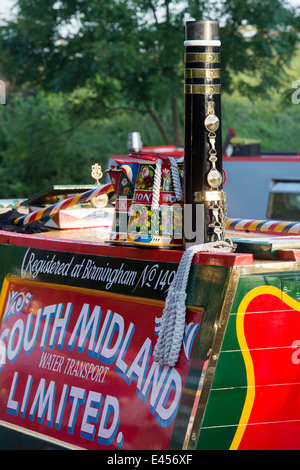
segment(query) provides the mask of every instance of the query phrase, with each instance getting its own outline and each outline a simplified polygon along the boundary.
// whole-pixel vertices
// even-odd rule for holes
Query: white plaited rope
[[[186,292],[190,269],[194,255],[199,252],[214,252],[228,253],[233,251],[234,246],[228,242],[224,241],[216,241],[199,245],[191,246],[185,251],[179,264],[178,269],[168,292],[163,313],[157,342],[154,349],[153,355],[153,359],[161,365],[165,365],[171,367],[175,366],[178,360],[183,340],[186,320],[186,305],[185,305],[187,293]]]
[[[180,180],[179,171],[178,166],[176,161],[173,157],[169,157],[169,160],[171,168],[172,178],[175,191],[175,195],[177,200],[179,201],[182,200],[183,196]]]
[[[151,211],[156,211],[159,207],[160,190],[161,182],[161,174],[162,160],[158,159],[156,162],[156,166],[154,176],[153,190],[152,197]]]

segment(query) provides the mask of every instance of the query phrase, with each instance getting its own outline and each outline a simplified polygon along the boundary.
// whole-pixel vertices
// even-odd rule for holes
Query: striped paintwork
[[[300,235],[300,222],[299,222],[268,220],[239,219],[236,218],[228,218],[226,224],[226,229],[229,230],[241,231],[254,232],[258,232],[266,234],[283,235]]]

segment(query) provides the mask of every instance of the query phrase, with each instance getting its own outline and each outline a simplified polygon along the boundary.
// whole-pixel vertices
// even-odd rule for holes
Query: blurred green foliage
[[[145,144],[163,143],[159,131],[147,115],[141,116],[137,113],[118,112],[113,118],[75,120],[69,109],[69,98],[61,94],[46,94],[42,91],[25,99],[21,98],[16,98],[5,106],[0,106],[0,198],[14,197],[27,198],[54,184],[91,184],[95,182],[91,177],[91,166],[96,162],[102,165],[104,171],[107,167],[107,161],[111,154],[127,154],[127,137],[129,132],[137,129],[141,132]]]
[[[126,154],[128,132],[140,131],[144,145],[183,144],[183,58],[184,24],[187,19],[220,19],[222,47],[222,102],[223,138],[228,127],[234,127],[239,137],[260,140],[263,150],[300,150],[298,119],[300,106],[291,104],[292,82],[300,78],[300,62],[297,50],[299,27],[299,11],[289,6],[282,0],[100,0],[16,0],[18,11],[16,17],[0,27],[0,78],[7,80],[7,104],[0,107],[0,197],[28,197],[53,184],[91,183],[90,168],[97,161],[105,169],[110,154]]]

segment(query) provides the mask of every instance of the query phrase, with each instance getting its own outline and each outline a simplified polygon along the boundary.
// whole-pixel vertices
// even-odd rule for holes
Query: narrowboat
[[[224,183],[224,162],[228,180],[241,178],[230,170],[231,160],[222,159],[220,53],[219,26],[216,21],[191,21],[186,23],[185,58],[185,140],[183,153],[142,151],[117,159],[108,171],[110,181],[102,187],[84,188],[82,192],[11,217],[11,229],[3,226],[0,232],[1,285],[0,306],[0,448],[5,449],[77,449],[114,451],[114,460],[123,451],[174,452],[178,455],[201,450],[300,449],[300,327],[300,235],[298,222],[254,218],[245,211],[245,219],[228,218],[233,214]],[[104,208],[94,207],[95,217],[85,218],[84,225],[68,225],[70,213],[59,219],[69,209],[104,195],[115,203]],[[48,230],[35,230],[34,223],[44,227],[48,223]],[[259,182],[253,179],[252,184],[258,190]]]

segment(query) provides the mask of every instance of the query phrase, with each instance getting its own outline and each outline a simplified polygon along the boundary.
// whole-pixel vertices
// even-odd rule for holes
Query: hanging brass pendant
[[[218,189],[222,183],[222,176],[220,172],[216,169],[214,168],[210,170],[207,176],[207,181],[211,188],[216,189]]]
[[[218,130],[220,121],[219,122],[219,118],[216,115],[212,114],[210,114],[206,116],[204,123],[205,127],[208,132],[215,132]]]

